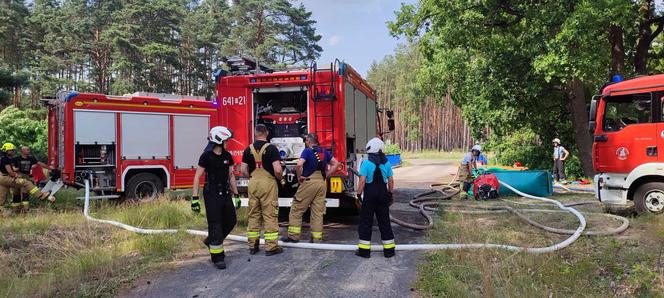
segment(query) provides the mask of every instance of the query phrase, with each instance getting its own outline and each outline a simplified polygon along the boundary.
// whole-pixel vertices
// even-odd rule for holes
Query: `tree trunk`
[[[611,25],[609,29],[609,41],[611,45],[611,71],[610,76],[612,77],[617,74],[624,74],[625,59],[625,55],[623,35],[623,28],[615,25]]]
[[[577,148],[579,153],[579,157],[585,176],[590,177],[594,176],[594,170],[592,164],[592,140],[587,128],[589,122],[586,106],[586,99],[584,87],[581,81],[577,78],[573,78],[568,85],[567,95],[569,100],[569,109]]]
[[[651,18],[652,20],[652,0],[644,1],[640,10],[644,13],[640,23],[639,23],[637,44],[635,49],[634,64],[636,73],[642,75],[647,75],[647,67],[648,53],[652,39]]]

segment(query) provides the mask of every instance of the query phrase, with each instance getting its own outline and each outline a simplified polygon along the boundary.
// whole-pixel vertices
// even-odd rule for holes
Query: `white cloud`
[[[334,46],[340,42],[341,41],[341,37],[340,36],[335,34],[328,38],[327,42],[329,46]]]

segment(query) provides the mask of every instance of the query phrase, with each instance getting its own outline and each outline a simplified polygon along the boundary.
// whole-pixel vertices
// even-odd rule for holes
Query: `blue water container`
[[[401,164],[401,158],[400,154],[388,154],[390,155],[386,155],[387,159],[390,163],[393,166],[397,166]]]
[[[553,195],[553,185],[551,173],[545,170],[509,171],[511,170],[489,169],[486,172],[495,174],[500,181],[508,184],[518,190],[527,194],[542,197],[547,197]],[[505,196],[514,196],[516,194],[507,188],[501,185],[500,190],[500,195]]]

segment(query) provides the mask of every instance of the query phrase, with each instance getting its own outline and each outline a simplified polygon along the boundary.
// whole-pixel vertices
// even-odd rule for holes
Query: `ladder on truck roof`
[[[313,131],[318,137],[320,142],[330,139],[332,144],[327,148],[333,152],[336,144],[335,139],[335,119],[334,106],[333,102],[337,100],[336,91],[336,79],[335,70],[337,67],[338,60],[335,60],[335,63],[330,65],[329,73],[330,77],[329,81],[317,81],[316,79],[318,70],[316,62],[312,62],[310,69],[310,74],[313,87],[313,98],[314,108]],[[329,121],[329,128],[325,128],[325,125],[319,126],[319,120],[324,122]],[[330,110],[323,112],[326,105]]]

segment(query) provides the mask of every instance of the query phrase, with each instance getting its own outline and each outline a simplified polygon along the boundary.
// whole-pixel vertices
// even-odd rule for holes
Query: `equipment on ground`
[[[475,178],[473,182],[473,192],[475,199],[480,200],[493,200],[499,198],[500,187],[498,179],[495,174],[488,173],[484,173]]]
[[[525,206],[535,206],[539,208],[546,206],[555,206],[562,210],[540,209],[517,209],[508,205],[496,206],[477,206],[477,210],[454,210],[455,206],[443,201],[450,198],[458,193],[458,185],[450,184],[443,185],[443,189],[435,189],[418,195],[408,203],[418,209],[427,218],[429,225],[422,228],[417,228],[416,224],[409,224],[392,217],[391,221],[407,227],[416,229],[428,229],[433,225],[433,219],[425,212],[430,211],[439,212],[438,208],[449,208],[445,211],[470,214],[510,212],[516,215],[521,219],[534,226],[555,233],[569,235],[566,239],[558,243],[544,247],[523,247],[511,245],[486,243],[450,244],[397,244],[395,250],[403,251],[457,249],[502,249],[519,252],[538,253],[548,253],[562,249],[570,245],[582,235],[609,235],[623,232],[628,228],[629,222],[626,218],[608,214],[600,214],[622,222],[619,227],[604,231],[586,231],[586,220],[582,213],[573,208],[577,203],[565,205],[555,200],[525,194],[500,180],[501,185],[526,198],[542,202],[535,204],[518,202],[516,203]],[[579,221],[579,226],[574,230],[568,230],[549,227],[536,222],[522,213],[535,212],[555,213],[568,212],[573,214]],[[86,180],[86,194],[83,212],[86,219],[119,227],[136,233],[147,234],[177,233],[181,231],[177,229],[149,229],[134,227],[120,222],[95,218],[90,215],[90,189]],[[356,251],[357,245],[352,244],[343,244],[293,243],[279,242],[279,246],[308,249],[327,250]],[[226,239],[246,243],[247,237],[228,235]],[[193,235],[208,236],[206,231],[187,229],[186,232]],[[382,251],[384,247],[377,245],[371,245],[371,251]],[[439,194],[431,198],[432,194]]]
[[[597,174],[593,180],[597,198],[600,202],[611,205],[627,206],[629,201],[633,201],[636,212],[640,214],[647,213],[664,214],[664,132],[662,102],[664,95],[664,74],[649,76],[644,76],[629,80],[618,80],[603,87],[600,94],[593,96],[590,106],[589,128],[593,135],[593,167]]]

